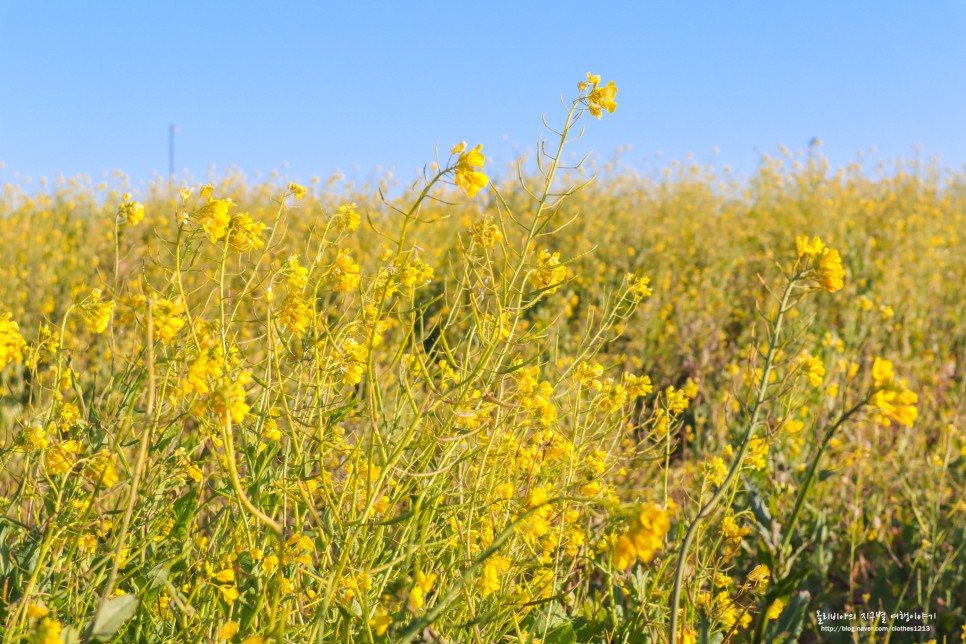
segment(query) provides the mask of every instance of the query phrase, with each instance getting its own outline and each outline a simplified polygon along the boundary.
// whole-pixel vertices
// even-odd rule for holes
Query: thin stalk
[[[678,555],[671,604],[669,643],[675,644],[677,637],[679,619],[678,614],[688,553],[701,524],[715,509],[722,498],[727,494],[739,473],[750,441],[759,425],[759,420],[767,395],[769,380],[779,345],[779,339],[785,314],[791,308],[788,303],[800,274],[796,273],[788,282],[781,298],[775,320],[758,391],[748,424],[733,463],[724,482],[706,503],[701,507],[687,530]]]
[[[149,297],[146,302],[147,308],[147,348],[148,392],[146,415],[153,418],[150,428],[142,433],[137,459],[132,479],[126,507],[114,552],[112,566],[106,583],[103,589],[93,616],[85,632],[83,640],[85,644],[90,641],[93,630],[99,619],[116,583],[122,556],[136,501],[138,488],[143,474],[152,437],[156,432],[158,419],[155,413],[155,389],[154,350],[152,301]]]

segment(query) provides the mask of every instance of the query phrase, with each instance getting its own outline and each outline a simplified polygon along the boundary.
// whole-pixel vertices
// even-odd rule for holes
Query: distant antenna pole
[[[172,124],[169,127],[169,179],[173,181],[175,172],[174,149],[174,145],[175,133],[177,129],[176,125]]]

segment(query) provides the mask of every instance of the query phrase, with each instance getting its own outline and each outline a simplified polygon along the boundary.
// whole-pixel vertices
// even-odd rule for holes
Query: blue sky
[[[388,167],[407,182],[441,148],[464,139],[502,163],[535,146],[543,114],[559,122],[561,92],[569,97],[588,70],[617,81],[618,112],[590,125],[576,152],[592,149],[608,159],[618,146],[631,145],[624,162],[648,170],[685,155],[750,172],[762,153],[774,153],[779,143],[801,151],[813,136],[824,140],[823,152],[837,166],[875,145],[877,160],[940,155],[942,165],[960,168],[966,161],[966,0],[897,1],[797,1],[483,2],[113,2],[0,2],[0,55],[4,69],[0,101],[0,180],[85,173],[96,179],[117,168],[139,181],[167,171],[167,126],[177,123],[176,166],[202,179],[210,168],[238,167],[250,174],[278,170],[292,180],[329,175],[335,168],[358,178]]]

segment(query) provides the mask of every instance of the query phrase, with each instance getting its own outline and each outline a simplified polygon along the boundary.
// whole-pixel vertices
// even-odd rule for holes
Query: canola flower
[[[483,170],[486,160],[482,152],[482,144],[468,150],[464,141],[452,147],[451,154],[458,155],[453,171],[455,185],[469,198],[474,198],[478,192],[489,184],[489,179]]]
[[[89,329],[92,333],[99,334],[104,333],[108,326],[116,303],[112,300],[101,301],[102,293],[101,289],[95,288],[85,300],[79,304],[79,310]]]
[[[800,236],[796,238],[799,261],[804,267],[804,275],[816,283],[820,288],[833,293],[841,289],[844,284],[845,271],[838,251],[827,247],[818,237]]]
[[[217,242],[227,235],[232,222],[230,211],[235,205],[230,199],[214,199],[209,196],[204,206],[191,213],[191,219],[199,223],[207,235],[210,241]]]
[[[540,249],[537,259],[537,265],[531,276],[531,283],[535,289],[539,290],[548,295],[557,291],[567,276],[567,267],[561,263],[559,253]]]
[[[670,528],[670,519],[667,511],[654,503],[650,503],[641,507],[631,521],[626,531],[620,535],[614,545],[613,556],[614,566],[618,569],[626,569],[638,561],[645,563],[649,563],[663,547],[663,540],[664,536]]]
[[[119,206],[117,215],[119,220],[130,226],[135,226],[143,220],[145,213],[143,204],[137,201],[130,200],[130,194],[126,193],[123,196],[123,203]]]
[[[0,316],[0,370],[10,363],[19,362],[23,359],[23,351],[26,345],[26,342],[20,333],[18,324],[10,318],[13,316],[9,313],[5,313]]]
[[[361,217],[357,211],[355,202],[339,206],[338,210],[334,218],[335,224],[339,231],[344,232],[350,232],[358,230],[361,222]]]
[[[906,381],[896,379],[892,362],[876,357],[873,364],[872,371],[874,386],[871,403],[876,411],[876,418],[881,425],[889,426],[895,423],[909,427],[913,426],[918,416],[918,395],[908,389]]]
[[[586,104],[587,108],[591,115],[599,119],[602,117],[604,111],[612,113],[616,110],[617,104],[614,99],[617,93],[617,88],[614,81],[610,81],[604,87],[600,87],[601,77],[598,75],[587,73],[587,81],[578,83],[578,90],[581,92],[588,92],[586,96],[582,99]]]

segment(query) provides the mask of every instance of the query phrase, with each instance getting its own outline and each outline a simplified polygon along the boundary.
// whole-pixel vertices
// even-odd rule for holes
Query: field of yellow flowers
[[[916,164],[876,173],[856,165],[833,172],[819,155],[766,158],[750,179],[694,164],[673,164],[659,177],[566,162],[574,137],[592,138],[616,107],[617,87],[589,74],[563,112],[552,114],[536,167],[499,180],[480,146],[461,143],[441,152],[408,194],[390,198],[376,186],[287,185],[230,175],[187,188],[159,182],[132,196],[123,176],[101,187],[66,179],[33,192],[6,185],[0,210],[0,640],[10,642],[573,642],[960,641],[966,611],[966,424],[963,381],[966,344],[966,176]],[[822,629],[845,623],[882,630],[848,635]]]

